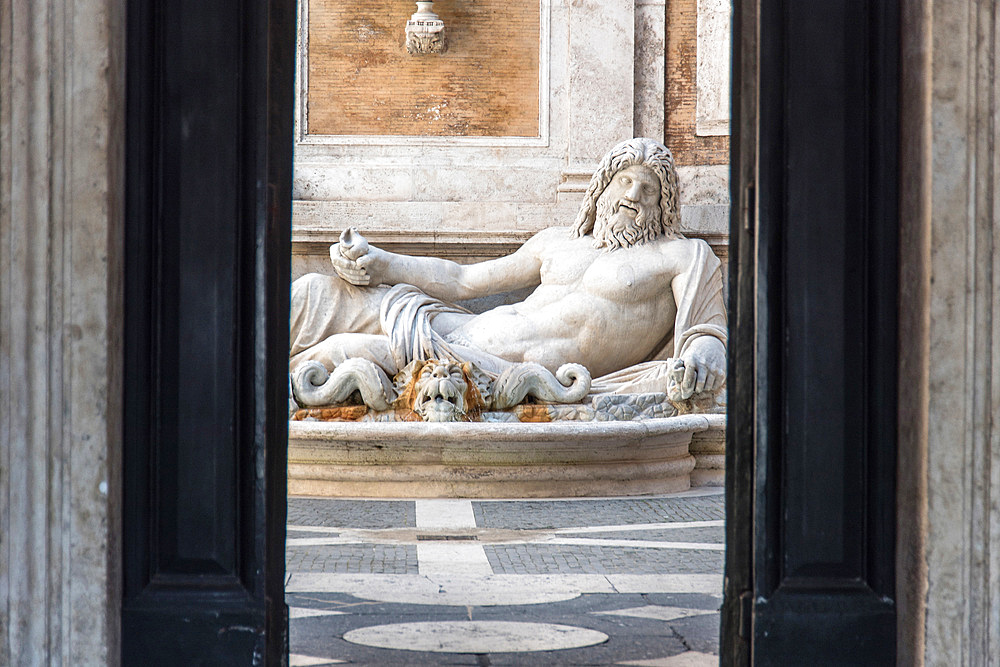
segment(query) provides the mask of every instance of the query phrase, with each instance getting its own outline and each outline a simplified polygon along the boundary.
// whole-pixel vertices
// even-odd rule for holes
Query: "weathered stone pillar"
[[[997,122],[1000,94],[997,78],[1000,16],[994,0],[903,0],[903,120],[901,212],[900,429],[899,445],[897,582],[899,605],[898,664],[946,664],[985,665],[1000,655],[1000,443],[1000,227],[1000,126]]]
[[[570,103],[568,136],[570,165],[591,169],[607,150],[625,137],[633,136],[635,4],[633,0],[627,0],[610,5],[570,0],[568,28],[571,56],[568,69]]]
[[[0,665],[74,665],[118,662],[121,402],[121,297],[124,77],[124,2],[120,0],[0,0],[0,634]]]

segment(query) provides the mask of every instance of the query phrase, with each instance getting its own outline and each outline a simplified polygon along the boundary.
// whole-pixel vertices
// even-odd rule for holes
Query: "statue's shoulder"
[[[572,233],[570,227],[550,227],[540,230],[527,240],[524,245],[529,247],[533,247],[538,250],[543,250],[547,248],[558,247],[573,239]]]
[[[572,236],[571,228],[567,226],[553,226],[541,230],[534,235],[531,239],[548,239],[555,238],[562,239],[571,238]]]
[[[681,237],[672,239],[663,238],[658,243],[664,260],[678,271],[683,271],[700,256],[706,253],[712,254],[710,246],[702,239]]]
[[[656,241],[662,253],[671,256],[682,256],[697,253],[700,245],[707,245],[703,240],[699,239],[682,237],[678,238],[673,238],[661,237]]]

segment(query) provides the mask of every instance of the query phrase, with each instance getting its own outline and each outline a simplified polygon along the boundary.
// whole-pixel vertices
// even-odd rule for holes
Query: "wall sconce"
[[[417,10],[406,23],[406,48],[409,54],[418,55],[436,53],[444,53],[447,49],[447,44],[444,23],[433,10],[433,0],[429,1],[416,1]]]

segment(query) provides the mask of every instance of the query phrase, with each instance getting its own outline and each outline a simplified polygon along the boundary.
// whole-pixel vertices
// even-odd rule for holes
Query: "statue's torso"
[[[583,363],[596,376],[632,365],[648,357],[672,329],[677,310],[670,283],[686,264],[689,242],[659,240],[638,246],[609,251],[594,248],[592,237],[572,239],[564,228],[542,231],[547,237],[540,247],[540,285],[525,301],[477,315],[460,327],[462,336],[480,348],[511,361],[536,361],[553,370],[563,363],[572,362]]]

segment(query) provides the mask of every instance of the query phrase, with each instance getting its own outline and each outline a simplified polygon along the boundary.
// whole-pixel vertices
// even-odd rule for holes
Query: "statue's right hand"
[[[345,281],[354,285],[365,286],[371,284],[371,277],[363,267],[358,265],[357,260],[353,260],[346,257],[342,254],[340,243],[336,243],[330,246],[330,258],[335,272]]]
[[[370,246],[366,238],[358,231],[356,227],[350,227],[342,231],[339,240],[339,250],[341,255],[349,260],[356,261],[362,256],[368,253]]]
[[[330,251],[331,261],[337,274],[347,282],[360,286],[376,286],[382,284],[392,257],[392,254],[371,245],[353,226],[342,232],[339,243],[332,245]]]

